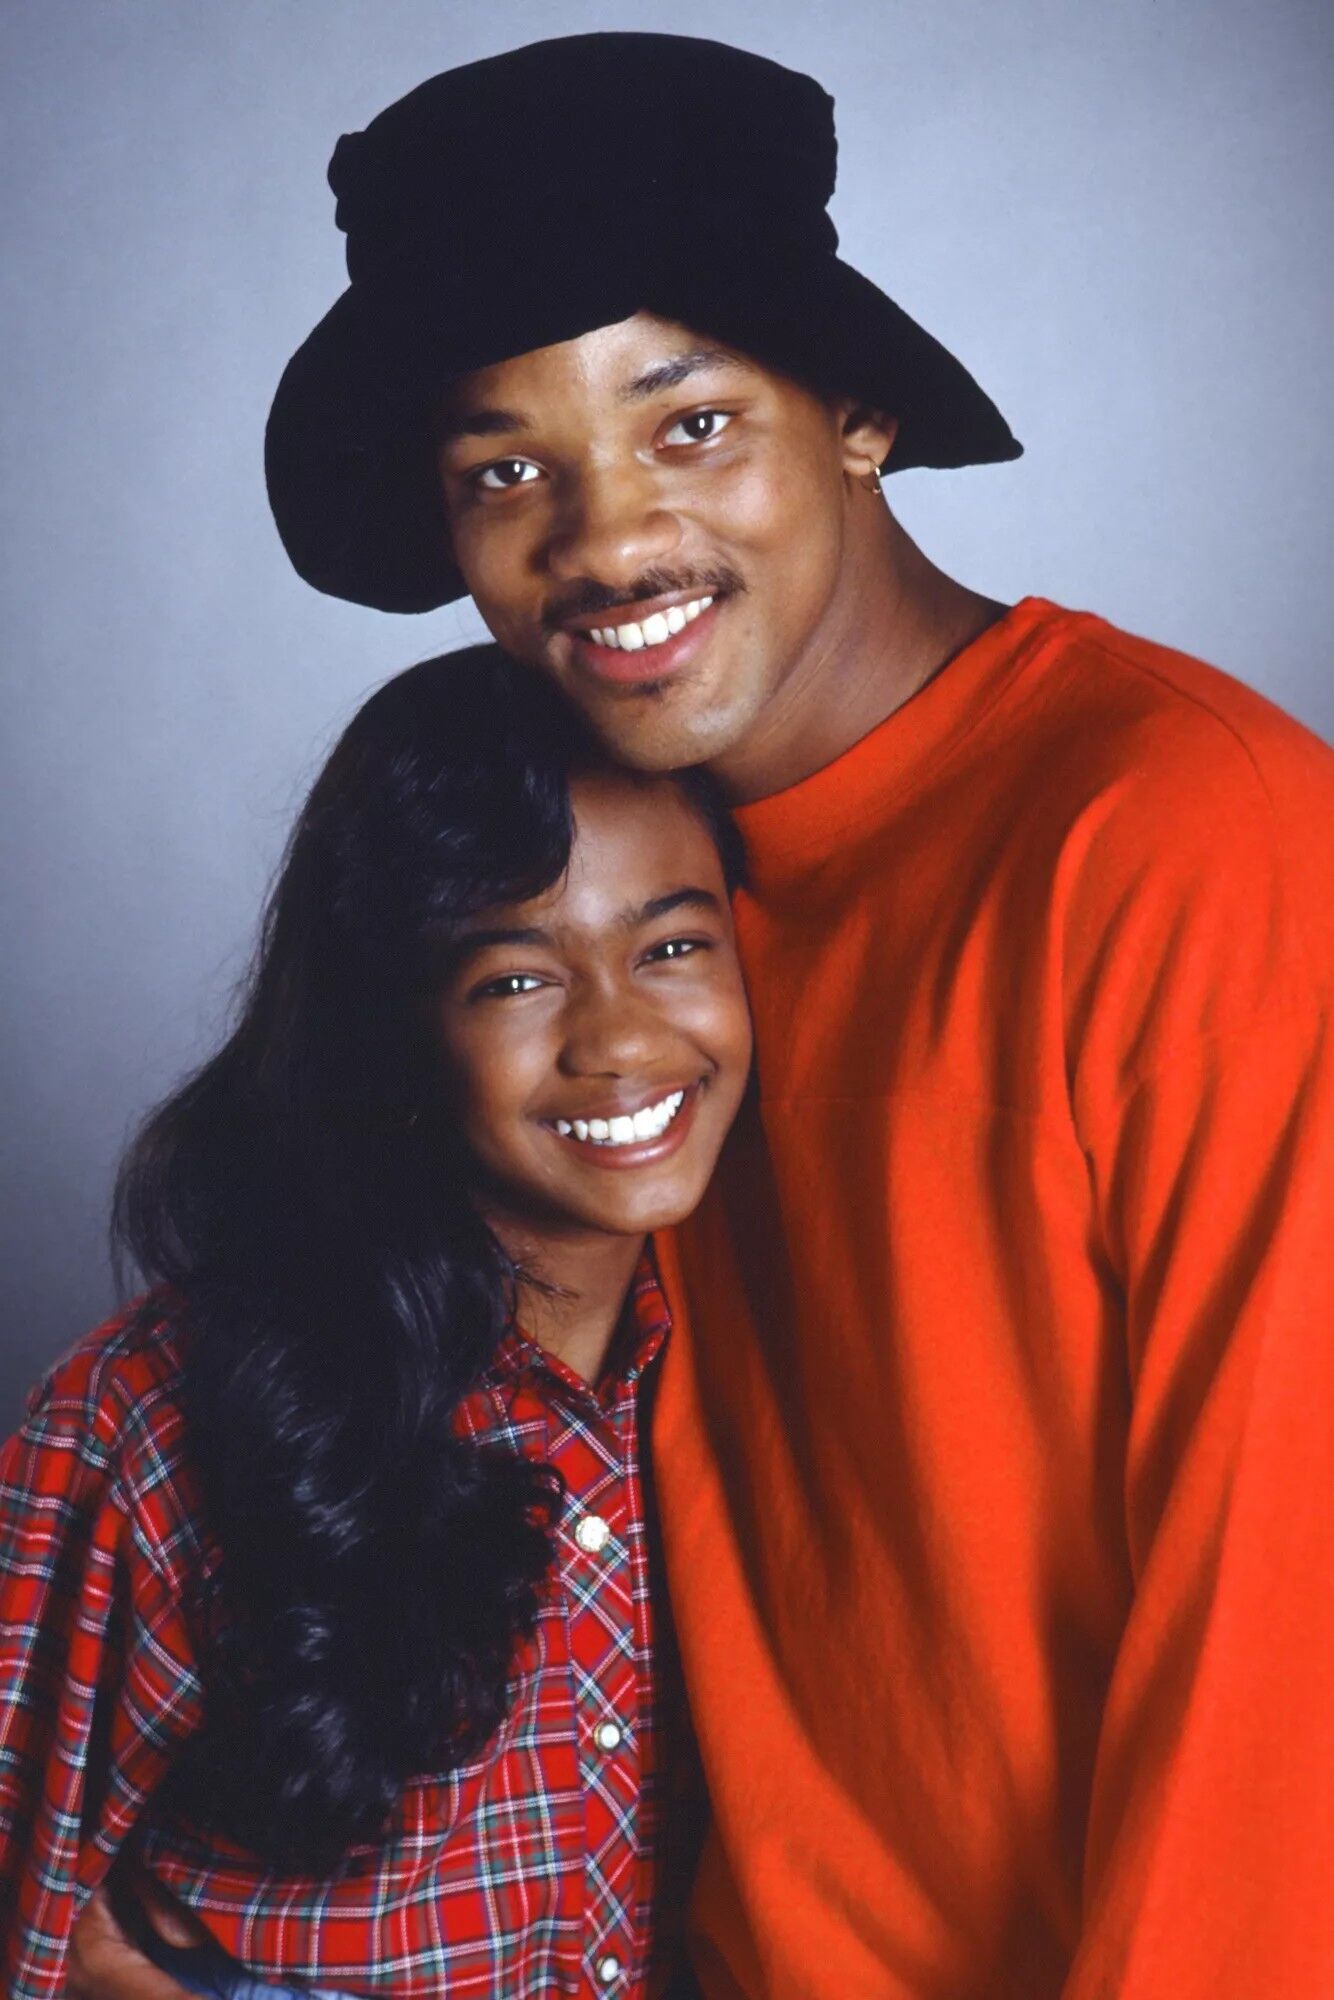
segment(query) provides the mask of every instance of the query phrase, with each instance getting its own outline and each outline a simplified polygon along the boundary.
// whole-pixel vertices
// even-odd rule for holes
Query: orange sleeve
[[[1334,1083],[1320,937],[1305,926],[1263,802],[1252,795],[1230,826],[1214,807],[1197,817],[1201,839],[1180,842],[1187,878],[1137,882],[1136,895],[1099,924],[1075,1095],[1102,1225],[1107,1282],[1123,1300],[1133,1410],[1123,1500],[1134,1597],[1110,1681],[1097,1757],[1086,1850],[1083,1930],[1064,2000],[1308,2000],[1334,1992]]]

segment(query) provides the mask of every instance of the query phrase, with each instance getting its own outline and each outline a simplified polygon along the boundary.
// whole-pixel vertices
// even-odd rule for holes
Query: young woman
[[[274,893],[240,1023],[220,1053],[148,1122],[121,1174],[118,1233],[153,1289],[53,1370],[0,1461],[1,1827],[8,1993],[18,2000],[61,1993],[77,1909],[112,1870],[133,1919],[169,1899],[174,1921],[141,1922],[141,1942],[187,1991],[435,1996],[640,1995],[657,1990],[653,1926],[663,1778],[637,1405],[668,1324],[646,1237],[694,1208],[746,1085],[751,1044],[727,901],[740,864],[732,826],[702,780],[620,772],[539,679],[483,646],[417,666],[380,690],[354,719],[310,795]]]

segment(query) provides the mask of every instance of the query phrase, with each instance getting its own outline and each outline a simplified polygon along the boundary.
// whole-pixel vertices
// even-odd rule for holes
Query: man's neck
[[[733,803],[746,803],[783,790],[831,763],[900,708],[1002,615],[1006,607],[955,582],[924,556],[881,501],[868,495],[865,504],[876,512],[857,523],[856,539],[837,592],[806,654],[777,692],[747,740],[712,767]]]

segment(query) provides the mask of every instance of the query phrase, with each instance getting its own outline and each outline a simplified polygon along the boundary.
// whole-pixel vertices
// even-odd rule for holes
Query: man
[[[880,495],[881,472],[1014,457],[1006,423],[959,364],[835,255],[831,107],[813,82],[714,43],[616,34],[551,43],[434,79],[338,148],[331,169],[353,284],[289,366],[269,424],[269,489],[289,553],[317,586],[383,608],[422,609],[470,591],[498,640],[562,686],[624,761],[649,770],[706,762],[736,801],[752,870],[737,916],[757,1028],[759,1094],[702,1217],[664,1257],[683,1322],[664,1377],[655,1440],[667,1562],[714,1818],[691,1909],[694,1966],[708,2000],[1276,2000],[1334,1992],[1334,1593],[1330,1198],[1334,1191],[1334,1078],[1327,1029],[1334,945],[1330,753],[1260,698],[1203,666],[1034,599],[1006,611],[940,574],[911,543]]]

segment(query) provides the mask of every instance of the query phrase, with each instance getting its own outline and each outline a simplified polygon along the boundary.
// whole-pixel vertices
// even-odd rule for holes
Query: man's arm
[[[1100,870],[1116,900],[1088,916],[1072,960],[1073,1096],[1099,1214],[1109,1279],[1123,1302],[1132,1415],[1124,1472],[1124,1524],[1134,1596],[1104,1708],[1086,1844],[1083,1929],[1065,2000],[1292,2000],[1334,1992],[1334,1250],[1334,1057],[1329,1024],[1328,910],[1311,889],[1311,851],[1295,856],[1263,790],[1232,764],[1212,787],[1161,799],[1160,823],[1122,865]],[[1307,839],[1329,841],[1334,781],[1312,788]]]
[[[99,1889],[93,1894],[76,1923],[69,1945],[65,1990],[68,2000],[191,2000],[190,1991],[153,1964],[128,1937],[117,1917],[106,1889]],[[161,1907],[152,1905],[152,1919],[170,1943],[187,1945],[202,1941],[204,1932],[165,1898]],[[150,1893],[142,1889],[138,1890],[147,1908]]]
[[[1147,1080],[1128,1107],[1115,1181],[1128,1270],[1127,1304],[1134,1403],[1124,1505],[1135,1596],[1109,1691],[1096,1769],[1086,1857],[1085,1928],[1067,1999],[1283,2000],[1334,1992],[1334,1316],[1330,1274],[1334,1213],[1334,1094],[1328,1053],[1259,1041],[1185,1052],[1172,1074]]]

